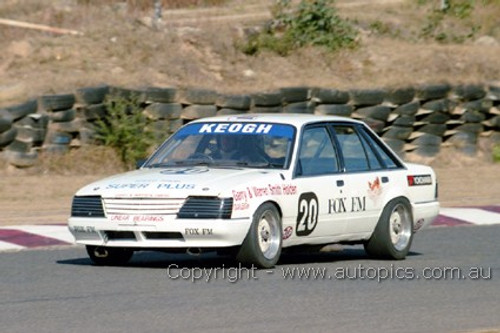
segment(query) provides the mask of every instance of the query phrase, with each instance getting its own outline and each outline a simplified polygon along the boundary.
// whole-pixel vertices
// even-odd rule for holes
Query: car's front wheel
[[[260,268],[272,268],[278,261],[281,253],[282,245],[282,237],[281,218],[276,206],[270,203],[265,203],[258,208],[254,214],[252,223],[247,235],[236,256],[237,260],[246,265],[254,265]]]
[[[366,252],[371,256],[382,258],[395,259],[399,260],[405,258],[409,251],[413,237],[413,220],[409,202],[403,198],[396,198],[387,204],[383,211],[376,227],[370,239],[364,245]]]
[[[93,246],[87,245],[86,248],[88,254],[91,260],[95,265],[104,266],[124,265],[130,260],[133,254],[133,250],[123,248],[103,247]]]

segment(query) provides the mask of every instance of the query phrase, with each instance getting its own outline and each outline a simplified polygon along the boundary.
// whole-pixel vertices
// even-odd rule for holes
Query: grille
[[[71,216],[76,217],[103,217],[105,216],[102,204],[101,196],[74,196],[72,204]]]
[[[178,214],[178,218],[182,218],[217,219],[227,219],[231,218],[233,199],[231,198],[203,197],[189,197],[184,204],[180,210]]]
[[[104,198],[103,200],[106,213],[109,214],[143,215],[173,215],[177,214],[185,199],[159,198]]]

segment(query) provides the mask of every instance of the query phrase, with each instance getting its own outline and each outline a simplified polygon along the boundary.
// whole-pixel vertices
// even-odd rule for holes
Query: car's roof
[[[192,122],[261,122],[276,123],[289,124],[300,127],[306,124],[321,122],[329,122],[338,121],[356,123],[362,123],[362,122],[346,117],[322,115],[300,114],[290,114],[270,113],[268,114],[248,114],[226,115],[217,116],[198,119]]]

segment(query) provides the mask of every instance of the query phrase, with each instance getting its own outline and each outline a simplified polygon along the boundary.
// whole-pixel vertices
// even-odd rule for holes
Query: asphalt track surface
[[[360,247],[345,247],[341,252],[285,254],[274,270],[256,270],[241,269],[229,259],[205,254],[199,257],[148,252],[137,253],[127,267],[92,267],[83,247],[50,248],[1,253],[0,259],[0,332],[287,332],[457,332],[500,327],[500,225],[487,226],[434,227],[416,234],[410,257],[403,261],[381,261],[369,259]],[[326,271],[325,278],[283,278],[283,272]],[[194,283],[191,279],[201,274],[201,278]]]

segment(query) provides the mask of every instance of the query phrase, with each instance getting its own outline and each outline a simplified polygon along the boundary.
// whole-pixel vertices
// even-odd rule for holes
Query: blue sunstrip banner
[[[293,126],[282,124],[260,123],[254,123],[223,122],[219,123],[197,123],[188,125],[180,130],[177,135],[183,136],[201,134],[225,134],[232,135],[230,134],[257,135],[267,135],[277,137],[293,138],[294,134],[294,130]]]

